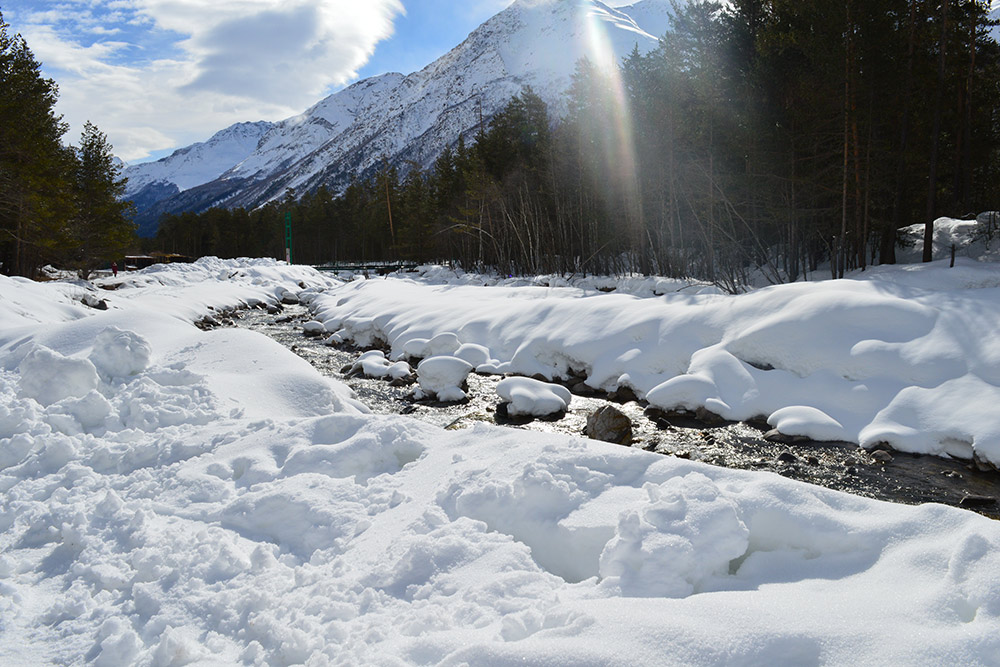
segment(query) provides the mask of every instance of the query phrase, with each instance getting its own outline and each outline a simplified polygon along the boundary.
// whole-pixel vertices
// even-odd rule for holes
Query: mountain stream
[[[569,411],[559,419],[509,420],[497,415],[496,408],[500,401],[494,389],[502,377],[470,374],[467,403],[445,404],[413,401],[411,387],[391,387],[388,381],[363,377],[346,377],[342,371],[356,360],[362,350],[325,346],[320,338],[305,337],[301,325],[311,318],[306,307],[289,305],[278,315],[255,309],[227,313],[223,322],[263,333],[306,360],[323,374],[346,383],[374,413],[406,415],[450,429],[465,428],[478,421],[531,430],[557,432],[584,437],[588,414],[609,403],[631,418],[633,435],[632,447],[731,468],[769,471],[786,477],[871,498],[909,504],[936,502],[965,508],[1000,520],[1000,471],[980,469],[972,462],[896,452],[868,452],[851,443],[800,442],[785,444],[763,439],[768,426],[739,423],[712,425],[692,420],[665,419],[648,416],[638,401],[614,402],[603,396],[574,396]]]

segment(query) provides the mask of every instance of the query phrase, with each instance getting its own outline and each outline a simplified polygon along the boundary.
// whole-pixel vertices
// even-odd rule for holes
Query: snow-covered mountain
[[[644,0],[628,7],[612,8],[596,0],[518,0],[473,31],[460,45],[423,69],[408,75],[391,73],[363,80],[322,100],[303,113],[277,123],[238,124],[219,133],[209,141],[180,150],[162,160],[128,168],[129,190],[140,212],[140,233],[152,233],[161,212],[204,209],[215,205],[254,207],[283,196],[290,187],[301,193],[325,185],[336,193],[355,175],[365,175],[385,159],[405,170],[411,164],[429,166],[443,149],[496,113],[528,85],[560,114],[565,104],[563,96],[579,59],[620,59],[637,46],[642,53],[656,46],[658,36],[665,32],[670,9],[669,0]]]

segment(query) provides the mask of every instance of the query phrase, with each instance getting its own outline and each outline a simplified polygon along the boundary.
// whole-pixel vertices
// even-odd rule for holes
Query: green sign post
[[[291,223],[291,213],[286,211],[285,218],[285,238],[286,262],[290,265],[292,262],[292,252]]]

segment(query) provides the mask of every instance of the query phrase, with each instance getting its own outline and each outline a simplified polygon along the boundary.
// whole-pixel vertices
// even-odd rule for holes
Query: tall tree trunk
[[[847,2],[847,18],[844,66],[843,132],[842,196],[842,208],[840,237],[834,247],[836,262],[835,277],[843,278],[845,266],[848,199],[850,136],[850,57],[851,23],[850,2]]]
[[[906,161],[911,113],[911,103],[913,84],[913,72],[916,35],[916,9],[918,0],[909,0],[909,30],[903,93],[903,113],[900,125],[900,144],[898,149],[892,219],[892,228],[882,235],[880,251],[880,262],[886,264],[895,264],[896,231],[902,226],[902,208]]]
[[[932,258],[933,231],[937,205],[937,173],[939,154],[946,56],[946,42],[947,36],[949,0],[943,0],[941,14],[941,33],[939,45],[938,69],[929,168],[927,208],[925,223],[923,257],[923,262],[930,262]]]

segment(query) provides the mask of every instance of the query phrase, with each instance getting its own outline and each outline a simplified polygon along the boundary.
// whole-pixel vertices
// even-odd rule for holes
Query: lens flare
[[[611,122],[611,127],[604,133],[602,146],[607,169],[616,179],[616,184],[631,200],[638,189],[635,141],[628,98],[615,52],[607,29],[612,21],[605,8],[596,6],[588,0],[580,0],[578,8],[581,19],[584,23],[585,51],[603,89],[602,99],[593,101],[602,107]]]

